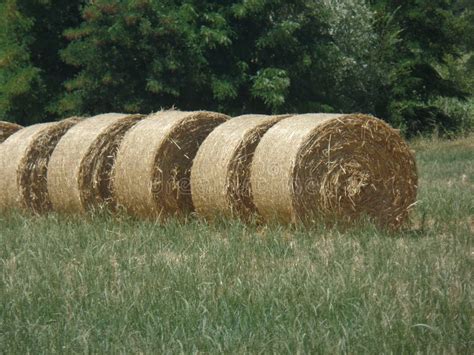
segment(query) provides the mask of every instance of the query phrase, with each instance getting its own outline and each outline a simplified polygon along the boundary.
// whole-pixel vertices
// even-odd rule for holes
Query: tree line
[[[160,109],[174,107],[184,110],[213,110],[232,115],[249,113],[360,112],[376,115],[401,128],[409,135],[437,130],[454,133],[471,128],[472,120],[465,108],[474,93],[474,2],[466,0],[186,0],[0,0],[0,119],[29,124],[53,120],[74,115],[89,115],[106,112],[150,113]]]

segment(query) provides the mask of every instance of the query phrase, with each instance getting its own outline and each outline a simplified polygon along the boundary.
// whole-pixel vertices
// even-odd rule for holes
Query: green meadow
[[[211,225],[192,217],[187,222],[171,221],[163,225],[100,213],[83,218],[70,218],[53,214],[41,218],[15,214],[0,216],[0,348],[4,354],[49,353],[409,353],[470,353],[474,347],[474,292],[474,136],[455,140],[417,139],[410,143],[415,152],[420,176],[418,203],[413,211],[411,223],[402,231],[394,233],[383,232],[367,222],[349,229],[319,226],[305,228],[292,226],[247,224],[226,220]]]

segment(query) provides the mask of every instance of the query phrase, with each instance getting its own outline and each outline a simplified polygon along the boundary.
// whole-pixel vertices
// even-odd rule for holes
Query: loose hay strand
[[[397,229],[407,220],[409,207],[416,201],[417,175],[414,157],[398,132],[379,119],[365,115],[308,114],[287,118],[274,126],[265,134],[256,150],[251,170],[251,180],[254,196],[254,201],[260,214],[267,219],[276,219],[286,222],[302,222],[307,223],[319,220],[349,222],[368,216],[384,227]]]
[[[4,121],[0,121],[0,144],[4,142],[5,140],[16,132],[23,128],[23,127],[17,124],[9,122]]]
[[[276,123],[288,116],[244,115],[232,119],[217,127],[205,140],[199,149],[193,164],[191,176],[192,199],[197,212],[200,216],[210,219],[220,216],[235,217],[247,219],[255,213],[256,209],[253,203],[250,181],[250,166],[254,152],[263,134]]]
[[[148,218],[162,219],[173,215],[180,216],[185,215],[193,210],[189,184],[190,172],[194,157],[201,143],[214,128],[229,118],[224,115],[207,111],[185,112],[171,110],[156,113],[143,120],[127,133],[119,150],[113,176],[113,190],[119,205],[133,215]]]
[[[114,204],[111,192],[110,177],[118,147],[126,131],[139,121],[144,116],[110,113],[89,118],[76,125],[60,140],[50,160],[48,172],[48,189],[54,209],[61,212],[70,213],[83,213],[90,209],[96,208],[104,205],[113,206]]]

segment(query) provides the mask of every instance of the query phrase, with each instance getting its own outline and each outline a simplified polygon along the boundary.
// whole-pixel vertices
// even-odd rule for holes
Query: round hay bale
[[[308,114],[295,116],[285,119],[273,126],[263,137],[256,150],[251,169],[251,182],[255,204],[260,214],[267,219],[275,219],[285,222],[311,222],[320,220],[344,222],[353,221],[367,215],[380,225],[391,228],[399,228],[407,218],[409,209],[415,203],[417,187],[417,175],[414,157],[398,132],[382,121],[374,117],[360,114]]]
[[[61,137],[74,125],[81,119],[74,117],[58,122],[33,125],[23,129],[10,136],[2,145],[0,156],[0,165],[2,173],[2,178],[0,182],[0,202],[3,210],[7,208],[29,210],[35,213],[40,213],[50,211],[52,206],[47,189],[47,172],[49,160],[53,151]]]
[[[4,121],[0,121],[0,144],[4,142],[7,138],[19,130],[23,128],[23,127],[17,124],[9,122]]]
[[[113,188],[118,204],[131,214],[140,217],[164,219],[170,216],[182,216],[193,210],[189,180],[192,163],[198,149],[202,142],[214,128],[228,119],[225,115],[205,111],[191,112],[183,112],[171,110],[159,112],[148,117],[142,121],[127,133],[119,150],[114,171]]]
[[[194,207],[199,215],[208,219],[212,219],[218,216],[235,217],[247,219],[257,211],[253,202],[250,181],[250,167],[254,152],[262,136],[267,130],[286,116],[244,115],[232,119],[217,127],[204,141],[199,149],[193,164],[191,175],[191,188]]]
[[[66,213],[83,213],[90,209],[104,205],[113,206],[110,182],[111,173],[119,145],[125,133],[143,117],[142,115],[132,115],[111,113],[96,116],[84,120],[68,131],[59,142],[51,157],[48,169],[48,189],[54,210]]]

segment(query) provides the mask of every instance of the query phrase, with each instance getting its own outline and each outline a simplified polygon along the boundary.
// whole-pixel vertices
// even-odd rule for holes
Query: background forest
[[[474,2],[469,0],[222,0],[159,0],[0,0],[0,119],[26,124],[48,121],[75,115],[89,115],[106,112],[138,112],[146,114],[164,108],[175,107],[184,110],[214,110],[233,115],[248,113],[321,112],[360,112],[373,114],[404,130],[407,136],[434,131],[444,135],[464,134],[473,129],[474,59]]]

